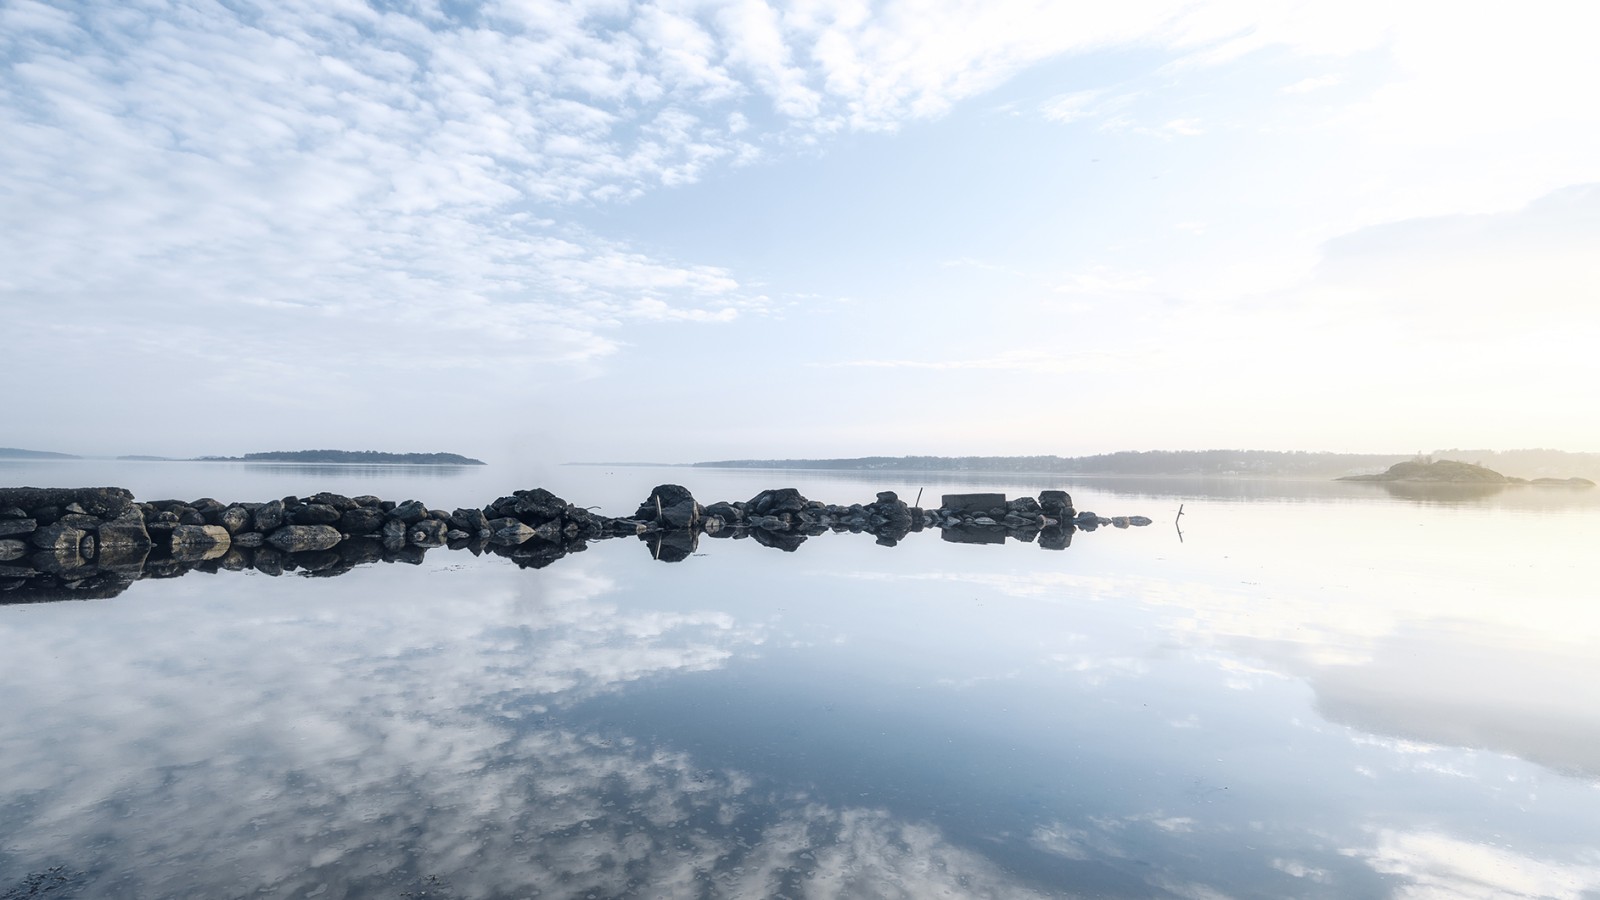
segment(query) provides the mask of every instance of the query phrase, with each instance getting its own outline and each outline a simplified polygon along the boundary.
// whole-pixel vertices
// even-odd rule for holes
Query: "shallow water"
[[[140,496],[250,500],[326,489],[465,506],[538,484],[617,516],[666,481],[687,484],[701,500],[747,498],[763,487],[794,486],[811,498],[848,503],[891,488],[908,500],[967,487],[1022,493],[1065,486],[1081,509],[1154,517],[1154,527],[1077,534],[1068,550],[953,544],[923,533],[887,549],[866,536],[823,535],[786,554],[743,541],[702,539],[694,558],[662,565],[636,540],[607,540],[542,570],[436,549],[419,566],[371,565],[334,580],[233,572],[138,582],[115,600],[0,607],[0,895],[108,897],[945,896],[1523,896],[1584,897],[1600,890],[1600,605],[1595,602],[1600,509],[1593,492],[1522,488],[1486,495],[1390,492],[1373,485],[1202,480],[1047,479],[575,467],[439,471],[90,462],[6,465],[0,484],[121,484]]]

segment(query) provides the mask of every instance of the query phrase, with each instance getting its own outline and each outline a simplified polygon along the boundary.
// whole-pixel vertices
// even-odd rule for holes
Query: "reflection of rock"
[[[173,528],[171,535],[171,557],[177,560],[207,560],[222,556],[228,549],[231,544],[231,537],[224,527],[213,525],[180,525]]]

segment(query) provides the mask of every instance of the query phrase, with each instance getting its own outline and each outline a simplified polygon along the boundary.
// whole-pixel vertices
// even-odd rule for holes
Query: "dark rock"
[[[447,542],[453,545],[459,542],[465,542],[476,535],[460,529],[449,529],[446,533],[446,538]]]
[[[1152,524],[1152,520],[1146,516],[1135,515],[1127,518],[1130,525],[1138,527],[1147,526]]]
[[[203,526],[207,524],[205,517],[199,510],[187,505],[183,505],[170,511],[178,516],[178,523],[182,525]]]
[[[31,518],[16,518],[12,519],[0,519],[0,537],[7,536],[31,534],[38,526],[37,521]]]
[[[351,498],[330,492],[320,492],[307,499],[312,503],[331,506],[342,513],[356,508],[359,504]]]
[[[250,549],[261,547],[265,542],[265,537],[261,532],[249,531],[247,532],[241,532],[232,536],[232,545],[240,547]]]
[[[241,506],[235,505],[226,508],[217,514],[215,524],[219,525],[232,534],[249,530],[253,520],[252,513]]]
[[[407,536],[408,526],[398,518],[387,518],[380,531],[382,543],[385,549],[392,552],[397,551],[407,546]]]
[[[266,537],[267,541],[275,547],[286,552],[298,552],[331,549],[343,539],[343,535],[336,529],[327,525],[284,525]]]
[[[1045,490],[1040,493],[1038,502],[1041,509],[1045,515],[1058,519],[1070,518],[1074,515],[1071,497],[1066,491],[1058,490]]]
[[[29,542],[36,548],[54,553],[65,552],[77,553],[88,535],[85,531],[65,524],[58,523],[43,526],[33,531],[29,536]]]
[[[396,506],[388,515],[392,518],[397,519],[407,525],[415,524],[427,517],[428,511],[426,507],[421,501],[409,500]]]
[[[762,491],[746,503],[744,509],[747,516],[769,516],[786,512],[795,513],[807,508],[809,501],[794,488],[782,488]]]
[[[331,525],[339,521],[341,516],[340,511],[327,504],[309,503],[297,507],[289,513],[289,519],[293,524],[302,525]]]
[[[95,570],[77,548],[57,551],[47,550],[37,550],[28,558],[28,564],[38,572],[76,579],[92,574]]]
[[[488,519],[481,509],[471,508],[457,508],[452,513],[449,519],[449,524],[454,528],[475,536],[489,532]]]
[[[274,500],[263,504],[253,512],[254,530],[267,535],[285,524],[285,507],[281,500]]]
[[[701,507],[691,498],[663,508],[661,520],[663,527],[682,529],[691,527],[699,521]]]
[[[13,538],[2,538],[0,542],[0,562],[8,562],[23,558],[29,552],[30,548],[24,541]]]
[[[941,510],[947,513],[959,513],[987,514],[995,510],[1003,510],[1006,505],[1005,495],[1000,493],[977,493],[973,494],[955,494],[941,495]]]
[[[7,507],[5,508],[0,508],[0,520],[9,519],[17,519],[28,518],[29,514],[24,510],[18,507]]]
[[[384,526],[386,515],[382,510],[364,506],[354,506],[340,513],[337,526],[341,532],[354,535],[365,535],[379,532]]]
[[[512,496],[501,498],[491,505],[493,512],[492,518],[512,517],[528,524],[533,525],[560,518],[567,505],[566,501],[547,490],[540,488],[514,491]]]
[[[130,508],[119,516],[102,524],[98,531],[99,543],[102,548],[123,547],[147,549],[153,545],[140,511]]]
[[[355,505],[363,508],[384,509],[383,505],[385,501],[380,498],[373,495],[359,495],[350,499]]]
[[[110,487],[69,489],[21,487],[17,488],[0,488],[0,509],[36,510],[41,507],[54,507],[61,508],[77,503],[80,512],[104,519],[116,518],[133,506],[133,496],[127,489]]]
[[[414,546],[431,547],[443,546],[447,541],[446,535],[448,528],[446,522],[430,518],[413,524],[407,533],[408,542]]]
[[[702,514],[706,517],[716,517],[720,519],[727,525],[736,525],[744,522],[744,513],[740,507],[724,501],[719,501],[703,507]]]

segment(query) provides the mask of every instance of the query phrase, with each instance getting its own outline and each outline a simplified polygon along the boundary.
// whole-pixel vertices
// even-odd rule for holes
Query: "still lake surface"
[[[953,544],[923,532],[890,549],[863,535],[823,535],[786,554],[748,541],[702,539],[695,557],[664,565],[638,540],[607,540],[537,571],[441,548],[416,566],[374,564],[334,579],[226,572],[138,582],[115,600],[0,606],[0,897],[520,898],[525,897],[1600,897],[1600,492],[1526,488],[1468,495],[1319,482],[997,477],[590,467],[425,469],[87,462],[0,464],[0,486],[128,486],[138,498],[261,500],[322,490],[479,507],[513,489],[540,486],[611,515],[627,514],[661,482],[684,483],[703,503],[788,485],[825,502],[869,501],[882,488],[935,503],[943,491],[1069,489],[1079,510],[1153,517],[1150,528],[1077,533],[1068,549]]]

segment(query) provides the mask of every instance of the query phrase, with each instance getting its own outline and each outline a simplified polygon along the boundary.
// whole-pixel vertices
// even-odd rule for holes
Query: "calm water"
[[[373,565],[333,580],[230,572],[139,582],[116,600],[0,607],[0,897],[1038,897],[1600,897],[1600,561],[1600,496],[1530,488],[1474,497],[1327,483],[933,478],[905,484],[905,476],[556,467],[414,470],[86,462],[0,465],[0,484],[120,484],[141,496],[246,500],[330,490],[467,506],[536,484],[618,516],[666,480],[686,484],[703,500],[747,498],[763,487],[795,486],[814,499],[851,503],[886,488],[928,500],[965,486],[1021,493],[1066,486],[1080,510],[1154,517],[1151,528],[1079,533],[1068,550],[951,544],[925,533],[886,549],[867,536],[823,535],[786,554],[746,541],[702,540],[695,558],[662,565],[636,540],[605,541],[540,571],[437,549],[420,566]]]

